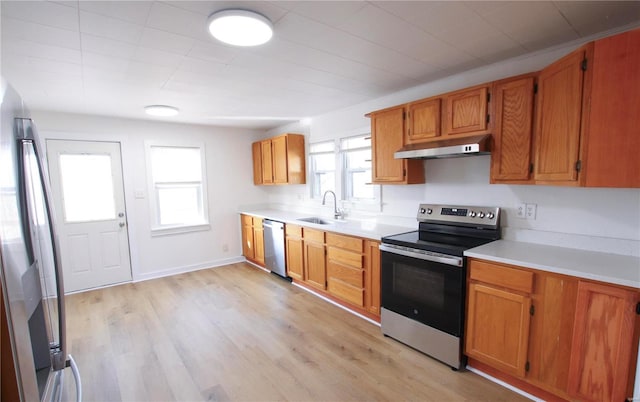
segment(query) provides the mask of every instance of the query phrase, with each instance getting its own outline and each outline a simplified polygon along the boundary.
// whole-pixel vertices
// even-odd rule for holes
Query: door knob
[[[125,226],[126,224],[124,222],[120,222],[119,225],[121,228]]]

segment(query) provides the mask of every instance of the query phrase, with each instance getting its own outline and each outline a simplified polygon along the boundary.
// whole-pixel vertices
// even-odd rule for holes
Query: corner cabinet
[[[470,258],[469,263],[467,309],[465,340],[465,353],[469,358],[469,365],[544,399],[556,399],[590,401],[622,401],[633,393],[633,382],[640,329],[640,317],[637,312],[640,295],[640,290],[581,279],[570,276]]]
[[[294,134],[288,133],[261,141],[252,144],[253,168],[254,184],[258,185],[291,184],[306,184],[306,170],[304,136],[300,134]]]
[[[378,184],[419,184],[425,182],[423,164],[421,160],[394,159],[394,153],[404,146],[405,132],[405,122],[406,114],[404,106],[400,106],[373,112],[367,115],[371,118],[372,150],[373,165],[372,174],[372,182]]]

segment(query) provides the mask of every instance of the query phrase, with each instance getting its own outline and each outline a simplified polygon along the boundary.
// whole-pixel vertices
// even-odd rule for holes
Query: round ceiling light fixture
[[[263,44],[270,40],[273,34],[273,26],[270,20],[262,15],[252,11],[237,9],[228,9],[216,12],[211,15],[208,20],[208,29],[212,36],[218,40],[225,43],[236,46],[255,46]]]
[[[145,113],[152,116],[167,117],[175,116],[179,113],[179,109],[175,107],[166,105],[150,105],[145,107]]]

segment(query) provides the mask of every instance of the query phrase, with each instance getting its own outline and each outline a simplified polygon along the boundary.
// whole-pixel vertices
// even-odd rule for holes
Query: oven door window
[[[382,252],[382,276],[381,280],[382,294],[382,307],[408,317],[455,336],[460,336],[462,332],[462,317],[464,301],[464,268],[403,256],[387,252]]]

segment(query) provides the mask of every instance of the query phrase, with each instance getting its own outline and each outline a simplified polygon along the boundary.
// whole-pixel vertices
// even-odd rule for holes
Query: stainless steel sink
[[[295,220],[311,223],[325,225],[327,225],[335,223],[335,222],[321,218],[317,217],[309,217],[305,218],[299,218]]]

